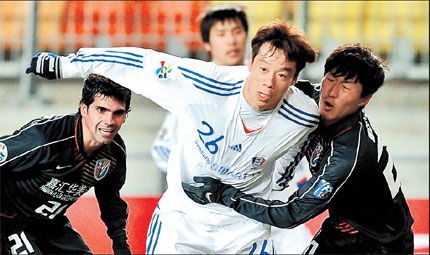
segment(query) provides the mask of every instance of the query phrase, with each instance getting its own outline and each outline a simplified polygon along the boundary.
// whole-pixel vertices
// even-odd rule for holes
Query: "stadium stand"
[[[201,46],[197,17],[209,4],[214,5],[223,1],[39,1],[38,5],[38,23],[37,27],[38,49],[62,53],[74,52],[81,46],[133,46],[151,48],[163,51],[181,47],[188,51],[182,56],[197,56]],[[398,60],[395,55],[399,48],[396,42],[401,42],[401,48],[408,56],[408,70],[401,72],[392,72],[393,78],[428,79],[428,72],[417,72],[412,69],[417,68],[421,71],[429,66],[429,1],[312,1],[306,3],[306,28],[309,39],[321,51],[327,51],[341,43],[358,41],[372,46],[375,52],[390,59],[390,64],[396,66]],[[29,12],[29,2],[0,1],[0,66],[19,60],[21,55],[25,30],[25,21]],[[259,2],[237,1],[246,7],[250,23],[250,35],[254,34],[258,27],[276,18],[283,18],[295,23],[300,12],[298,2],[287,2],[281,1]],[[0,70],[0,77],[12,74]],[[173,36],[177,40],[170,40]],[[319,73],[314,75],[319,77]]]

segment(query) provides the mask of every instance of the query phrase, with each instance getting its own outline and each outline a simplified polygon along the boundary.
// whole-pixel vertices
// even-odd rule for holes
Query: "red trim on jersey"
[[[247,129],[243,121],[244,120],[241,120],[243,125],[244,130],[246,134],[252,133],[260,130],[264,127],[263,126],[257,129],[253,130],[251,130]]]
[[[79,115],[75,124],[75,141],[76,147],[78,151],[79,152],[80,152],[78,140],[78,124],[81,117],[81,115]]]

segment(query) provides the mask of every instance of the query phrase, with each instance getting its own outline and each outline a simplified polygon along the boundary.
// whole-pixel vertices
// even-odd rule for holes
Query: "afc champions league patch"
[[[319,143],[315,148],[310,158],[310,166],[313,167],[317,166],[317,164],[321,161],[323,149],[323,146]]]
[[[325,199],[326,199],[333,189],[332,185],[327,181],[323,179],[321,179],[313,190],[312,193],[316,198]]]
[[[96,162],[94,172],[94,177],[96,180],[100,180],[105,177],[108,172],[111,162],[111,160],[105,159],[101,159]]]
[[[4,143],[0,142],[0,163],[4,162],[5,161],[6,161],[8,154],[7,147]]]
[[[172,69],[171,64],[166,65],[165,61],[160,61],[161,65],[161,67],[157,68],[155,72],[156,76],[157,74],[158,79],[162,80],[166,80],[171,76],[169,75],[172,71]]]

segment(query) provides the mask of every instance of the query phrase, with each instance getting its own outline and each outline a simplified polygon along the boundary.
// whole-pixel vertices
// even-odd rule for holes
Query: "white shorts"
[[[271,233],[272,238],[274,243],[275,254],[302,254],[309,245],[313,237],[311,233],[307,227],[303,224],[291,229],[283,229],[272,226]]]
[[[253,220],[241,215],[226,207],[220,210],[227,210],[227,214],[211,208],[219,208],[222,206],[213,204],[203,206],[196,203],[186,197],[166,191],[154,212],[152,218],[148,231],[146,243],[146,253],[149,254],[260,254],[273,254],[273,244],[270,234],[270,226]]]

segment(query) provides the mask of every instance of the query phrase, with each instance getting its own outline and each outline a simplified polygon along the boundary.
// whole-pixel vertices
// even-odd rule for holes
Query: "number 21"
[[[60,213],[67,205],[68,204],[61,206],[61,203],[54,201],[47,201],[53,205],[51,207],[47,205],[44,204],[39,207],[34,211],[45,216],[48,216],[49,219],[52,219]],[[49,213],[49,217],[48,215]],[[45,212],[46,211],[48,212]]]
[[[8,239],[9,241],[13,241],[16,243],[10,247],[12,255],[13,254],[24,254],[33,253],[34,251],[33,247],[32,246],[28,240],[24,232],[22,230],[19,236],[17,233],[16,233],[9,236]],[[22,251],[18,253],[17,250],[22,247],[26,248]]]

